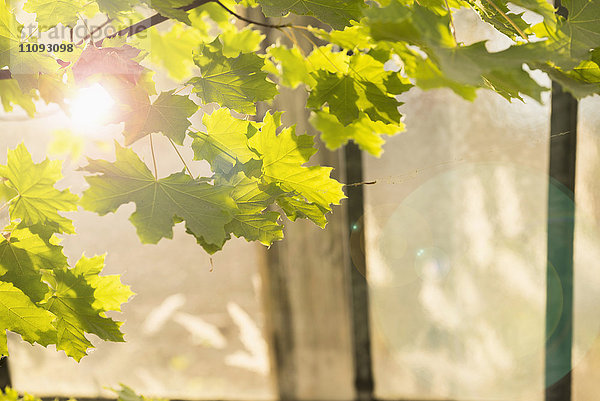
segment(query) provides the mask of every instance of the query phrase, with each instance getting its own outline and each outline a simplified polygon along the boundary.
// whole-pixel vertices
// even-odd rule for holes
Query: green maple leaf
[[[201,45],[194,56],[194,61],[201,70],[201,76],[193,78],[187,83],[194,86],[193,91],[199,95],[205,103],[215,102],[222,106],[227,107],[242,113],[251,114],[255,112],[255,102],[272,99],[277,92],[275,84],[266,80],[267,73],[260,70],[264,65],[264,59],[253,53],[242,54],[234,58],[228,58],[223,55],[221,42],[216,40],[208,45]]]
[[[369,27],[373,39],[381,41],[385,40],[393,42],[404,41],[422,48],[439,47],[453,48],[457,45],[450,29],[450,15],[440,15],[416,4],[409,7],[403,2],[399,0],[393,0],[388,6],[381,8],[371,8],[365,12],[367,19],[366,23]]]
[[[595,61],[583,61],[580,65],[570,71],[564,71],[558,68],[545,66],[541,69],[548,74],[552,80],[558,82],[565,90],[569,92],[575,97],[580,99],[595,94],[600,93],[600,67]]]
[[[278,186],[285,192],[293,193],[304,197],[309,203],[313,203],[325,210],[331,210],[331,204],[338,204],[345,196],[341,188],[341,184],[330,177],[332,168],[316,166],[307,167],[303,166],[316,151],[314,147],[314,138],[308,135],[296,135],[293,128],[284,128],[278,136],[275,131],[280,125],[279,114],[266,114],[261,130],[254,134],[249,140],[250,147],[261,155],[262,165],[261,169],[263,183],[268,184],[272,183]]]
[[[507,1],[499,0],[480,1],[470,0],[469,4],[480,16],[482,20],[489,23],[500,32],[513,39],[521,38],[520,32],[526,31],[529,25],[522,17],[523,13],[518,14],[511,12],[507,6]],[[493,5],[489,3],[493,1]],[[518,29],[514,29],[516,25]]]
[[[33,89],[31,82],[37,81],[38,73],[55,73],[60,66],[50,54],[42,52],[20,52],[22,26],[16,19],[13,11],[8,8],[5,0],[0,0],[0,68],[9,67],[12,77],[18,81],[21,89],[26,93]],[[3,102],[6,107],[4,99]]]
[[[64,111],[69,110],[64,100],[68,98],[73,94],[74,90],[62,81],[62,75],[60,74],[41,74],[38,76],[37,89],[39,90],[40,96],[45,102],[46,104],[53,103],[57,103]]]
[[[260,44],[266,36],[256,30],[248,27],[238,30],[236,26],[232,24],[228,24],[226,30],[219,35],[219,39],[222,44],[222,49],[224,57],[233,58],[238,56],[242,53],[249,53],[258,51],[260,48]]]
[[[93,2],[82,0],[27,0],[23,7],[23,11],[37,14],[36,20],[38,23],[40,32],[46,31],[54,27],[60,23],[65,26],[74,27],[77,23],[79,19],[79,14],[84,14],[92,16],[98,11],[97,5]]]
[[[13,110],[13,103],[24,109],[30,117],[34,116],[36,109],[34,102],[37,98],[37,97],[34,91],[24,92],[19,86],[19,85],[15,79],[7,79],[3,80],[0,80],[0,97],[3,107],[6,112],[9,112]]]
[[[60,215],[58,211],[71,211],[76,209],[78,197],[67,190],[60,191],[55,188],[56,182],[62,177],[60,161],[51,161],[47,159],[40,163],[34,164],[30,155],[24,145],[20,144],[15,150],[8,150],[7,165],[0,167],[0,174],[18,194],[11,202],[9,209],[11,219],[21,219],[22,224],[29,226],[39,224],[51,227],[58,233],[73,233],[74,229],[71,220]]]
[[[4,179],[0,179],[0,202],[1,202],[5,203],[9,201],[17,195],[17,192],[12,188],[7,185],[6,184]]]
[[[188,120],[199,108],[188,96],[175,95],[173,90],[166,92],[162,92],[156,100],[147,109],[138,111],[147,114],[144,124],[139,132],[135,137],[137,139],[148,134],[155,132],[161,132],[179,145],[183,145],[183,141],[187,130],[192,123]]]
[[[125,144],[129,145],[150,134],[160,132],[182,146],[187,130],[192,123],[187,119],[197,111],[198,107],[189,97],[174,94],[174,90],[163,92],[152,103],[145,88],[125,84],[118,89],[123,99],[114,114],[113,123],[124,121],[125,127],[123,134],[125,138]]]
[[[535,12],[543,17],[546,25],[553,28],[556,26],[556,20],[557,20],[554,6],[549,2],[545,0],[512,0],[509,2],[516,5],[530,10]]]
[[[271,45],[266,51],[268,61],[263,68],[263,70],[278,76],[280,84],[291,88],[295,88],[299,85],[303,83],[307,84],[312,87],[316,83],[310,74],[312,69],[297,47],[288,48],[280,45]]]
[[[277,203],[282,209],[286,215],[291,221],[295,221],[298,219],[309,219],[321,228],[325,227],[327,223],[326,215],[328,211],[327,209],[323,208],[316,204],[307,202],[304,198],[291,196],[285,195],[287,196],[282,196],[277,199]]]
[[[56,316],[55,324],[57,332],[56,344],[58,349],[64,350],[67,355],[78,361],[84,356],[92,345],[86,337],[86,333],[94,334],[104,340],[116,342],[124,342],[123,335],[120,330],[121,322],[117,322],[105,316],[104,310],[93,307],[96,300],[95,288],[90,285],[86,276],[73,269],[62,268],[54,270],[44,277],[49,284],[52,290],[41,304],[45,308]]]
[[[283,239],[283,226],[278,223],[279,213],[272,211],[265,211],[268,205],[272,203],[279,191],[270,190],[264,190],[259,187],[260,180],[246,177],[243,173],[239,173],[226,183],[234,188],[232,196],[239,209],[239,211],[233,215],[232,221],[226,225],[226,229],[230,231],[238,237],[243,237],[248,241],[258,241],[265,245],[269,246],[274,242]]]
[[[363,49],[370,49],[374,47],[374,43],[370,35],[368,27],[363,25],[346,26],[343,30],[334,30],[328,31],[321,29],[312,27],[308,27],[311,32],[321,39],[337,45],[346,50]]]
[[[213,171],[228,174],[237,162],[246,163],[253,159],[258,160],[259,156],[249,148],[247,134],[250,124],[249,122],[232,117],[228,109],[220,108],[209,115],[205,114],[202,118],[207,131],[189,134],[194,138],[192,145],[196,160],[207,160],[210,164]]]
[[[96,256],[89,258],[83,255],[71,271],[74,275],[83,277],[89,286],[94,289],[93,298],[89,298],[89,302],[95,310],[104,311],[121,311],[121,304],[126,303],[132,295],[136,295],[131,291],[129,286],[122,284],[119,275],[99,276],[104,266],[105,255]]]
[[[35,305],[22,291],[15,287],[10,283],[0,281],[0,326],[2,330],[0,332],[0,354],[4,355],[8,355],[5,330],[10,330],[21,335],[22,339],[32,344],[36,342],[44,346],[52,343],[56,337],[56,330],[53,326],[52,323],[55,318],[53,314]]]
[[[281,17],[291,12],[300,15],[304,15],[313,16],[323,22],[328,24],[335,29],[343,29],[344,26],[349,26],[351,20],[358,21],[362,15],[361,10],[364,5],[364,0],[257,0],[261,6],[265,15],[269,17]]]
[[[383,151],[382,146],[385,141],[381,137],[381,135],[394,135],[403,131],[405,126],[402,123],[398,124],[387,124],[380,121],[372,121],[366,113],[361,113],[358,119],[346,126],[342,125],[335,116],[324,111],[316,111],[311,117],[310,121],[316,129],[322,132],[320,138],[326,145],[330,149],[336,149],[347,143],[350,140],[358,144],[361,149],[366,151],[377,157],[379,157]]]
[[[316,47],[307,58],[307,62],[310,67],[310,72],[317,72],[320,70],[324,70],[332,73],[347,74],[349,71],[350,56],[346,52],[337,50],[332,43],[325,46]]]
[[[535,65],[550,59],[565,61],[562,55],[556,55],[554,43],[539,42],[512,46],[503,51],[491,53],[487,51],[484,42],[478,42],[468,46],[457,46],[449,27],[449,16],[437,14],[415,3],[410,9],[397,0],[390,2],[389,7],[369,11],[367,21],[374,39],[392,43],[394,50],[404,62],[405,72],[417,80],[417,85],[425,89],[448,86],[467,99],[473,99],[475,95],[474,87],[492,88],[508,99],[515,98],[521,99],[520,93],[530,96],[539,101],[541,91],[546,90],[534,81],[523,68],[524,63]],[[407,48],[406,44],[417,46],[428,55],[424,57]],[[371,119],[376,119],[373,114],[369,113]]]
[[[100,11],[105,14],[110,18],[114,19],[118,19],[128,14],[131,14],[134,7],[139,1],[137,0],[96,0]]]
[[[397,107],[401,105],[393,96],[408,90],[413,86],[405,79],[401,79],[395,74],[385,71],[384,64],[369,55],[358,53],[349,58],[343,74],[320,70],[312,75],[316,79],[316,84],[308,98],[307,105],[316,110],[320,110],[325,102],[329,105],[329,112],[335,115],[341,123],[345,126],[357,120],[360,111],[366,112],[372,120],[394,124],[398,124],[401,117]]]
[[[568,9],[568,17],[566,22],[562,28],[563,32],[567,34],[570,39],[569,47],[571,54],[574,58],[579,58],[588,59],[590,50],[600,47],[600,2],[593,0],[565,0],[561,3]]]
[[[147,50],[151,50],[149,56],[152,63],[165,69],[171,77],[178,81],[191,77],[195,64],[193,63],[192,56],[193,51],[197,49],[198,45],[209,40],[209,36],[198,29],[194,29],[181,24],[175,24],[166,32],[162,32],[154,27],[149,30],[150,36],[150,40],[146,41],[141,41],[141,43],[147,43],[149,47]]]
[[[62,251],[62,247],[50,244],[39,236],[34,234],[28,229],[15,229],[8,238],[4,238],[0,243],[0,280],[11,283],[25,293],[35,302],[42,300],[48,291],[48,287],[43,281],[41,270],[46,269],[50,270],[67,266],[67,260]]]
[[[191,26],[191,22],[189,17],[188,12],[178,9],[191,4],[190,0],[143,0],[143,2],[163,16],[183,22]]]
[[[425,90],[446,87],[451,89],[457,94],[467,100],[473,101],[476,97],[476,87],[458,82],[447,77],[433,61],[430,57],[425,57],[412,49],[403,44],[395,44],[395,50],[402,60],[406,74],[415,80],[417,86]]]
[[[104,160],[89,160],[89,165],[82,170],[99,175],[86,177],[90,188],[84,192],[81,203],[84,208],[103,215],[114,211],[122,205],[133,201],[137,206],[130,219],[136,228],[138,235],[143,243],[156,243],[162,238],[173,238],[172,228],[176,222],[185,220],[186,229],[206,243],[221,247],[227,238],[224,225],[230,221],[232,212],[236,208],[230,196],[231,187],[216,187],[207,183],[196,181],[182,173],[175,173],[168,177],[157,180],[146,166],[132,150],[123,148],[116,144],[116,162],[112,163]]]
[[[316,86],[311,92],[307,102],[307,106],[316,109],[321,108],[324,103],[328,103],[330,112],[338,117],[339,121],[344,125],[347,125],[358,118],[359,110],[357,103],[359,97],[355,85],[355,79],[347,75],[341,75],[335,74],[325,71],[319,71],[315,77],[316,81]]]

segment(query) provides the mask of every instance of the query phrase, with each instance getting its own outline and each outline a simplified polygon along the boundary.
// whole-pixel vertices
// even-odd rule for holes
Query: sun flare
[[[80,89],[77,95],[73,100],[71,104],[71,118],[74,124],[79,128],[91,129],[97,127],[106,123],[110,114],[110,112],[115,103],[113,99],[110,95],[100,84],[96,83],[88,87]]]

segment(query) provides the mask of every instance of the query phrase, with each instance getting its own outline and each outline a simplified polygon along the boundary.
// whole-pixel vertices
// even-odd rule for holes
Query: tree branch
[[[112,18],[108,18],[105,22],[90,32],[83,38],[78,42],[74,45],[78,46],[82,44],[88,39],[92,38],[95,33],[96,33],[112,22]],[[73,40],[72,29],[71,32],[71,43]]]
[[[264,23],[248,19],[236,13],[232,10],[231,10],[218,0],[213,0],[229,13],[239,19],[248,23],[265,27],[280,29],[278,28],[290,27],[293,25],[291,24],[281,24],[277,25]]]
[[[130,36],[135,35],[148,29],[153,26],[168,20],[169,18],[158,13],[150,17],[135,24],[125,28],[112,35],[106,37],[111,38],[117,36]],[[189,11],[207,3],[215,1],[216,0],[197,0],[192,3],[186,6],[180,7],[177,9],[185,11]]]
[[[111,38],[118,36],[130,36],[135,35],[148,29],[153,26],[168,20],[169,18],[157,13],[157,14],[136,23],[119,31],[114,34],[106,37]],[[231,10],[218,0],[197,0],[186,6],[181,7],[178,9],[185,11],[189,11],[200,6],[211,2],[215,2],[232,15],[239,19],[248,23],[269,28],[273,28],[278,29],[288,27],[292,27],[292,24],[269,24],[251,20],[244,17]],[[9,69],[4,69],[0,71],[0,80],[9,79],[13,78]],[[105,38],[104,38],[95,43],[96,45],[100,45]]]
[[[130,36],[135,35],[148,29],[155,25],[170,19],[157,13],[150,17],[135,24],[125,28],[107,37],[110,38],[117,36],[123,36],[125,35]],[[189,5],[177,8],[184,11],[189,11],[202,5],[215,1],[216,0],[197,0]],[[0,72],[0,80],[11,79],[12,75],[9,69],[2,69]],[[95,43],[96,44],[101,44],[104,38]]]

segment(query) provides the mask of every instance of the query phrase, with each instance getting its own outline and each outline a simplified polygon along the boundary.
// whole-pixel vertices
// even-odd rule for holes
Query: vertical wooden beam
[[[349,281],[350,263],[346,214],[344,208],[337,206],[328,217],[328,226],[323,230],[305,219],[286,223],[284,241],[275,244],[268,250],[263,278],[263,293],[267,298],[267,327],[271,348],[274,374],[277,384],[279,398],[284,401],[307,400],[349,401],[354,399],[352,331]],[[298,132],[308,131],[314,134],[307,122],[306,95],[300,92],[283,90],[276,103],[278,108],[287,112],[283,115],[283,124],[296,123]],[[311,162],[334,167],[333,177],[341,181],[345,181],[342,152],[331,152],[321,148]]]
[[[573,332],[573,248],[575,207],[574,203],[577,126],[577,101],[568,93],[564,91],[558,84],[554,83],[552,89],[551,131],[549,173],[550,177],[548,199],[547,279],[545,373],[545,401],[571,401],[571,360]]]
[[[263,293],[265,297],[267,334],[270,344],[271,358],[279,399],[283,401],[307,400],[348,401],[354,400],[352,330],[351,316],[349,236],[345,207],[337,206],[328,217],[328,225],[324,231],[305,219],[286,223],[284,240],[275,244],[267,251],[265,266],[261,267],[263,271]],[[283,124],[295,124],[297,133],[317,134],[308,122],[309,112],[306,107],[306,93],[302,90],[291,90],[280,87],[280,94],[274,102],[274,107],[285,112],[282,117]],[[334,167],[332,177],[345,183],[343,151],[331,152],[322,147],[310,162]],[[279,40],[286,41],[287,37],[274,30],[265,30],[267,38],[262,45],[266,46]],[[308,53],[313,46],[302,35],[296,40]],[[254,20],[264,21],[264,16],[255,8],[247,14]],[[294,21],[301,24],[304,19],[314,24],[314,19],[299,18]],[[259,106],[259,114],[264,113],[265,108]]]
[[[368,286],[366,278],[366,264],[364,234],[364,228],[359,226],[364,224],[364,200],[363,185],[347,186],[347,223],[349,232],[355,231],[360,233],[350,243],[350,253],[352,257],[352,266],[350,275],[351,283],[353,348],[355,369],[354,376],[356,393],[358,401],[368,401],[373,399],[374,384],[372,368],[369,309],[368,298]],[[356,144],[350,142],[345,148],[345,163],[346,179],[348,183],[359,183],[363,181],[363,172],[362,153]]]
[[[273,245],[268,251],[267,275],[265,293],[270,298],[267,313],[270,317],[272,350],[274,359],[279,396],[281,400],[331,400],[349,401],[355,398],[353,379],[354,366],[353,360],[351,310],[348,278],[350,267],[347,242],[349,237],[345,213],[341,207],[335,207],[332,215],[328,216],[329,223],[324,231],[305,219],[286,224],[284,240]],[[342,179],[343,175],[340,152],[331,153],[321,148],[315,161],[336,168],[336,179]],[[300,99],[301,111],[304,106]]]

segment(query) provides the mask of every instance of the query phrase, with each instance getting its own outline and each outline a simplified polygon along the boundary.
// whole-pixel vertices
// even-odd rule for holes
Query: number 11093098
[[[66,44],[49,44],[27,43],[21,43],[19,47],[19,52],[29,52],[27,53],[36,52],[73,52],[74,45],[72,43]]]

